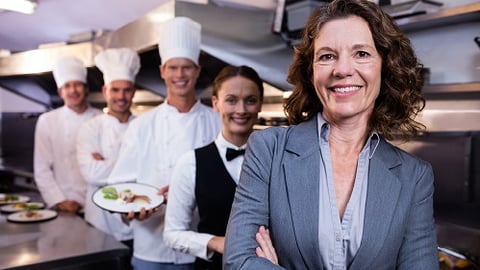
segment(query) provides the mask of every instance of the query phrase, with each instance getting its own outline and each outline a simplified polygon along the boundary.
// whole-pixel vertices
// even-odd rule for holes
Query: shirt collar
[[[107,116],[108,121],[115,122],[121,124],[127,124],[135,118],[135,116],[131,113],[126,123],[120,123],[120,121],[114,116],[107,113],[104,113],[105,116]]]
[[[246,144],[245,144],[240,147],[237,146],[227,141],[224,137],[221,132],[220,132],[215,141],[216,144],[218,148],[226,149],[227,148],[232,148],[236,150],[244,149],[246,148]]]
[[[179,113],[178,109],[175,107],[169,104],[168,103],[168,99],[162,104],[164,104],[167,111],[170,112],[174,112]],[[190,110],[186,113],[189,113],[194,112],[199,110],[201,102],[199,101],[201,100],[197,100]]]
[[[318,129],[319,139],[322,140],[328,141],[328,137],[330,129],[330,125],[324,120],[322,115],[319,112],[317,115]],[[370,151],[368,158],[371,159],[373,156],[380,142],[380,138],[379,134],[375,131],[373,131],[368,138],[367,143],[369,147]]]

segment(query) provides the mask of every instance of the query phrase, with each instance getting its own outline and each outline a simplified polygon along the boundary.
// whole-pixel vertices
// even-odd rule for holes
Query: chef
[[[34,179],[43,199],[49,207],[54,207],[61,211],[75,213],[82,210],[85,202],[86,186],[78,166],[76,155],[76,138],[79,127],[82,123],[101,113],[101,111],[90,106],[87,101],[88,90],[87,81],[87,71],[80,59],[72,56],[62,56],[54,63],[53,75],[58,88],[58,93],[65,103],[61,107],[45,113],[40,116],[36,124],[34,146]]]
[[[88,184],[85,206],[85,218],[90,224],[130,246],[132,237],[131,227],[127,223],[122,221],[120,216],[109,213],[96,206],[91,199],[94,192],[102,186],[106,185],[107,179],[116,161],[124,133],[134,117],[130,110],[135,91],[135,77],[140,69],[140,59],[136,52],[128,48],[105,49],[94,57],[96,66],[103,72],[104,85],[101,90],[107,104],[107,112],[100,115],[82,124],[77,139],[77,157],[81,173]]]
[[[164,22],[160,27],[159,53],[161,58],[160,75],[165,83],[167,94],[165,102],[140,116],[128,126],[118,159],[109,178],[109,182],[118,182],[135,181],[139,183],[145,183],[159,188],[161,194],[166,195],[172,171],[176,161],[183,153],[211,142],[220,131],[221,123],[218,115],[212,109],[200,103],[195,94],[195,85],[200,74],[199,58],[201,34],[201,25],[186,17],[177,17]],[[190,255],[174,251],[166,246],[163,240],[165,205],[157,209],[143,209],[136,217],[133,212],[128,214],[128,218],[133,220],[134,244],[132,263],[134,269],[192,269],[195,258]]]

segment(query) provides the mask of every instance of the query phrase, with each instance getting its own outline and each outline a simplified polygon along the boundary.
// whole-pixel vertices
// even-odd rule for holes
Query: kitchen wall
[[[32,160],[33,146],[33,133],[38,115],[46,110],[45,106],[29,99],[0,87],[0,172],[3,168],[10,167],[27,172],[31,172],[33,168]],[[0,178],[6,176],[0,173]]]
[[[410,38],[413,45],[418,56],[426,67],[430,68],[430,73],[431,83],[435,84],[448,83],[471,82],[480,81],[480,49],[474,41],[474,36],[480,36],[480,22],[474,22],[472,23],[464,23],[460,25],[456,25],[423,30],[415,32],[407,33]]]
[[[46,107],[38,103],[30,100],[26,98],[9,91],[1,87],[0,88],[0,113],[13,112],[41,112],[45,111]],[[45,93],[39,92],[36,96],[42,96],[48,100],[50,98]],[[1,124],[1,118],[0,121]]]

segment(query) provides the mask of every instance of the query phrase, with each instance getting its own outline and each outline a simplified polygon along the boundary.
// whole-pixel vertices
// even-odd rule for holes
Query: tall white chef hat
[[[115,80],[127,80],[133,82],[135,81],[135,77],[140,69],[140,59],[138,55],[134,50],[127,48],[115,48],[105,50],[97,54],[94,59],[96,66],[102,71],[105,84],[108,84]]]
[[[201,34],[201,25],[198,23],[186,17],[176,17],[166,21],[161,24],[159,30],[159,42],[158,47],[162,63],[165,64],[170,58],[187,58],[193,61],[197,66],[200,52]]]
[[[83,62],[79,58],[72,56],[63,56],[58,58],[55,63],[53,69],[53,75],[56,82],[58,88],[61,88],[66,82],[73,81],[79,81],[85,83],[87,82],[87,70],[85,67]]]

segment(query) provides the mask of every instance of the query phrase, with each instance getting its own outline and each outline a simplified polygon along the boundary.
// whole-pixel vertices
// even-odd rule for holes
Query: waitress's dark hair
[[[306,24],[300,44],[294,48],[294,58],[289,70],[287,79],[294,87],[292,93],[285,103],[284,108],[287,118],[291,124],[298,124],[311,118],[323,110],[323,106],[318,97],[312,83],[313,71],[314,43],[321,28],[328,22],[335,19],[356,16],[363,18],[368,24],[377,50],[382,58],[381,87],[379,95],[375,102],[374,110],[369,120],[369,130],[378,132],[388,139],[398,138],[407,139],[418,134],[425,127],[414,118],[425,107],[425,100],[420,93],[423,86],[423,77],[419,71],[423,67],[416,57],[410,41],[401,31],[392,18],[375,3],[365,0],[335,0],[330,3],[316,9],[309,18]]]
[[[233,77],[240,76],[250,80],[256,84],[260,93],[260,97],[263,101],[263,97],[264,91],[263,82],[257,72],[253,68],[244,65],[240,66],[236,66],[228,65],[223,68],[216,77],[213,83],[213,88],[212,95],[218,97],[218,91],[220,90],[222,83],[229,79]]]

